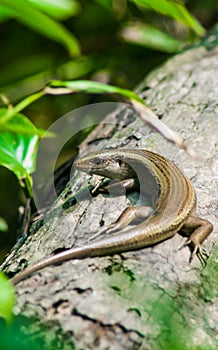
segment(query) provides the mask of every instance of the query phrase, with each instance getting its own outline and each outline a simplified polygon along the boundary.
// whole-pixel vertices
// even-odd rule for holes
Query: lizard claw
[[[208,260],[209,256],[205,249],[202,249],[200,244],[198,244],[194,242],[189,238],[179,249],[180,250],[188,245],[192,245],[193,246],[193,250],[191,254],[189,262],[193,262],[192,261],[196,254],[202,266],[205,267],[207,263],[207,258]]]
[[[209,256],[206,251],[205,249],[202,249],[200,243],[196,243],[189,239],[187,243],[189,244],[191,243],[194,247],[193,251],[190,258],[190,262],[192,261],[194,256],[196,255],[198,258],[200,262],[203,267],[206,267],[207,263],[207,258],[208,260]]]
[[[197,252],[196,254],[201,263],[203,267],[206,267],[208,258],[209,258],[209,254],[207,253],[205,249],[200,248]]]

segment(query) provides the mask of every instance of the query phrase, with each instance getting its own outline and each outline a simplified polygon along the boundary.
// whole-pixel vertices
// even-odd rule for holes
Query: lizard
[[[139,206],[135,205],[127,207],[115,223],[103,228],[104,233],[114,233],[111,236],[90,242],[81,247],[75,247],[48,257],[41,261],[25,269],[16,275],[11,280],[14,285],[27,277],[33,273],[53,264],[60,263],[72,259],[80,259],[91,257],[111,255],[144,248],[158,243],[171,237],[181,230],[189,236],[185,245],[190,245],[192,249],[191,259],[197,254],[200,260],[204,260],[204,253],[201,247],[202,242],[206,239],[213,229],[212,223],[195,215],[196,205],[196,194],[193,185],[189,179],[177,166],[173,161],[169,160],[161,155],[147,150],[137,149],[107,149],[93,153],[78,159],[74,162],[74,166],[77,170],[111,179],[118,179],[122,185],[127,190],[132,190],[136,185],[136,181],[140,186]],[[141,199],[150,192],[151,200],[151,205],[145,206],[141,205]],[[133,227],[128,226],[136,218],[140,218],[141,222]]]

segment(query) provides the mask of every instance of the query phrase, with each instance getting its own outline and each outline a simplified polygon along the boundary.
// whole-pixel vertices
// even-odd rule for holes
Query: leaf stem
[[[29,96],[23,100],[14,107],[13,108],[9,108],[4,115],[2,115],[0,120],[0,124],[2,124],[6,122],[29,105],[40,98],[45,95],[45,91],[43,90]]]

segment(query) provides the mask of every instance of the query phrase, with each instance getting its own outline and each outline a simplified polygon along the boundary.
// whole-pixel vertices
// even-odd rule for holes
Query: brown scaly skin
[[[119,179],[125,188],[131,187],[134,181],[128,181],[137,176],[140,186],[140,195],[143,197],[147,192],[152,193],[151,206],[138,206],[128,207],[121,215],[115,223],[105,228],[100,232],[115,232],[115,235],[100,240],[94,241],[82,247],[73,248],[50,257],[26,269],[13,278],[12,282],[16,284],[27,277],[31,274],[53,264],[63,262],[72,259],[80,259],[88,257],[103,256],[139,249],[158,243],[172,236],[179,231],[183,231],[189,234],[189,238],[186,244],[190,244],[193,248],[192,257],[197,253],[200,259],[204,260],[201,245],[201,244],[213,230],[212,224],[208,221],[194,215],[196,200],[196,195],[193,187],[190,181],[179,169],[173,162],[158,154],[145,150],[123,149],[111,149],[91,154],[75,161],[75,165],[76,169],[92,174],[96,174],[113,179]],[[143,222],[134,227],[123,232],[122,228],[126,227],[131,221],[138,217],[144,218]]]

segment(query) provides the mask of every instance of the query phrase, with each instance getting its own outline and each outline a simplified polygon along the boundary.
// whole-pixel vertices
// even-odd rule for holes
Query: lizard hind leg
[[[186,245],[190,245],[194,248],[193,249],[190,260],[192,260],[196,254],[201,262],[201,263],[205,264],[208,257],[207,253],[202,249],[201,245],[204,240],[209,236],[213,229],[213,226],[208,220],[204,219],[194,216],[189,216],[186,221],[182,228],[182,231],[189,234],[189,237],[185,244]]]

